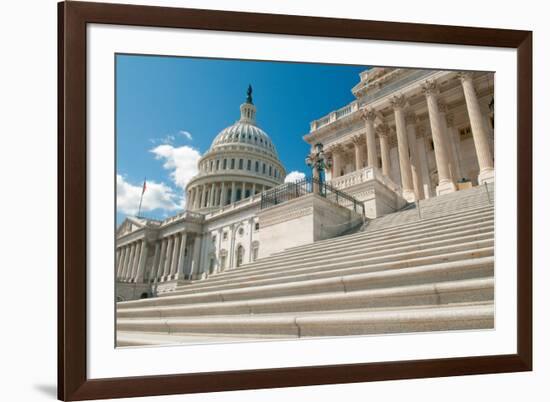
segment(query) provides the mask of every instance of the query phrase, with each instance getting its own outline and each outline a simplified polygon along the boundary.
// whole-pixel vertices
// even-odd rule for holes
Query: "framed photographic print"
[[[532,370],[532,194],[532,64],[531,32],[508,30],[80,2],[59,2],[59,399],[77,400],[520,371]]]

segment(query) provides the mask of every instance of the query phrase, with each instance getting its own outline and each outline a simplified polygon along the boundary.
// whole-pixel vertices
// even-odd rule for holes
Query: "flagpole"
[[[139,205],[137,217],[140,217],[142,204],[143,196],[145,191],[146,185],[146,177],[144,180],[144,184],[142,189],[142,193],[140,198],[140,202]]]

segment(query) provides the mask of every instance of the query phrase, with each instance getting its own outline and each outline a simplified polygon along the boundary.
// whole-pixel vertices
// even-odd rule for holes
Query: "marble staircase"
[[[117,303],[117,346],[240,341],[253,338],[269,339],[447,330],[486,329],[494,326],[493,294],[494,215],[492,186],[480,186],[475,188],[421,201],[419,206],[372,220],[357,233],[288,249],[246,265],[214,275],[205,280],[178,286],[175,291],[155,298]]]

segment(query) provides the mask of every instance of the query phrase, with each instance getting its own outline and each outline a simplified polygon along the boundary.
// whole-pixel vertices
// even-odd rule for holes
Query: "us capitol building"
[[[483,188],[489,194],[494,178],[493,143],[493,104],[494,82],[492,73],[388,68],[372,68],[361,73],[359,83],[352,88],[354,101],[312,122],[309,132],[302,137],[311,147],[310,161],[321,159],[320,170],[314,168],[313,179],[298,184],[284,183],[286,171],[268,134],[258,126],[250,87],[246,101],[240,107],[240,119],[219,133],[198,163],[199,172],[186,186],[186,208],[180,213],[161,221],[129,215],[116,231],[116,285],[117,301],[162,297],[198,286],[207,289],[226,273],[230,276],[294,248],[341,242],[345,235],[356,236],[372,222],[371,226],[417,207],[419,217],[424,206]]]

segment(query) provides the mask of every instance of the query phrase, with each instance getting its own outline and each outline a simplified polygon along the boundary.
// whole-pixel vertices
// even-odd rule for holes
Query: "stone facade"
[[[303,139],[313,147],[321,142],[333,165],[324,173],[329,184],[364,203],[366,217],[374,218],[396,211],[411,202],[457,191],[462,188],[494,182],[493,146],[494,138],[491,104],[494,90],[493,74],[392,68],[373,68],[360,74],[360,82],[351,90],[357,100],[311,123],[310,131]],[[116,259],[117,299],[124,300],[155,296],[229,269],[235,268],[288,247],[339,235],[338,230],[321,234],[316,230],[313,204],[323,207],[326,225],[347,225],[356,218],[341,206],[327,204],[326,200],[310,202],[310,212],[297,217],[297,210],[290,211],[292,205],[260,212],[261,193],[282,184],[286,174],[271,139],[255,122],[256,109],[250,96],[241,107],[241,118],[233,125],[221,131],[199,162],[199,173],[188,184],[186,190],[186,210],[163,221],[133,217],[128,217],[117,230]],[[309,219],[307,225],[268,224],[290,217],[294,219]]]

